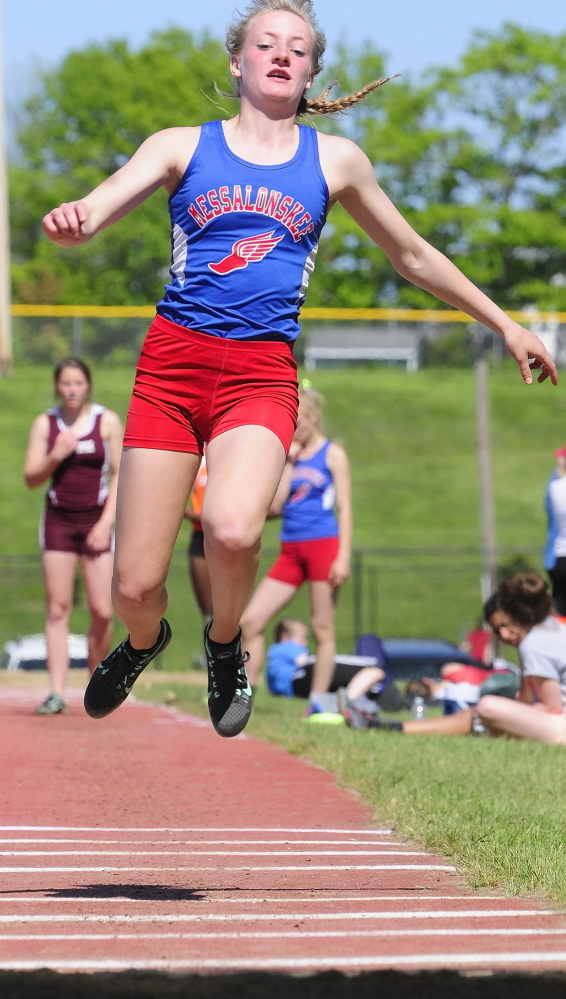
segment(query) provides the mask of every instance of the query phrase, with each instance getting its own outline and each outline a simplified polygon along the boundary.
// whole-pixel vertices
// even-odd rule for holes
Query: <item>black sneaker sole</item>
[[[239,697],[235,696],[227,710],[220,720],[216,721],[211,715],[211,719],[215,732],[220,736],[226,738],[232,738],[240,734],[246,726],[252,713],[252,701],[246,697]]]
[[[208,706],[210,718],[215,732],[223,738],[232,738],[240,734],[246,726],[252,713],[252,698],[248,693],[240,694],[235,690],[231,701],[224,709],[220,709],[216,699],[212,698],[211,683],[211,667],[208,661],[207,642],[208,633],[212,622],[208,622],[204,631],[205,658],[207,662],[208,680]],[[242,658],[242,668],[247,682],[247,677],[244,664],[247,658],[247,652]],[[225,705],[228,697],[223,697]],[[218,665],[222,672],[222,664]]]
[[[163,636],[159,641],[154,653],[147,660],[136,672],[136,676],[131,686],[124,691],[116,688],[115,682],[108,678],[104,670],[105,664],[113,653],[98,666],[92,675],[85,691],[84,700],[84,707],[87,714],[92,718],[97,720],[106,717],[123,704],[131,691],[134,683],[142,672],[168,645],[172,637],[170,626],[166,620],[162,618],[163,630]],[[115,651],[120,650],[119,645]],[[132,662],[130,668],[134,666]]]

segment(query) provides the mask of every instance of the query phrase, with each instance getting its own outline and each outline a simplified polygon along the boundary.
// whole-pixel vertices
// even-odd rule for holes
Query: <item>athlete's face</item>
[[[516,621],[506,612],[499,610],[494,613],[489,619],[489,623],[494,632],[506,643],[514,647],[518,646],[528,633],[529,629]]]
[[[296,14],[285,11],[265,13],[253,19],[250,25],[242,51],[231,59],[231,73],[240,80],[241,96],[266,97],[297,106],[304,90],[311,86],[313,75],[311,71],[313,41],[310,26]]]
[[[81,370],[77,368],[70,367],[62,369],[56,387],[57,394],[63,405],[75,408],[81,407],[87,399],[89,394],[90,388],[89,382]]]

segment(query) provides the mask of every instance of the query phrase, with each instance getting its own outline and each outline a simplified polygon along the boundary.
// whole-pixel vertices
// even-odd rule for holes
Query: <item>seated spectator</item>
[[[307,643],[307,626],[297,618],[285,617],[276,626],[274,635],[275,643],[270,646],[267,653],[266,680],[269,692],[273,695],[291,697],[295,696],[293,681],[299,669],[305,664],[309,654]]]
[[[378,728],[401,731],[406,734],[455,735],[487,730],[491,734],[509,736],[556,744],[566,742],[566,624],[552,613],[553,607],[547,584],[537,574],[518,574],[511,579],[502,581],[497,592],[486,603],[485,616],[495,634],[508,644],[518,649],[522,668],[522,681],[519,691],[513,669],[491,671],[479,689],[480,697],[476,708],[471,707],[447,717],[403,722],[385,718],[369,719],[350,704],[344,704],[343,714],[348,724],[356,728]]]
[[[269,647],[267,654],[266,679],[270,694],[287,697],[304,696],[304,688],[305,668],[311,659],[309,655],[307,643],[307,626],[297,618],[288,617],[281,620],[275,628],[275,643]],[[377,714],[377,704],[366,695],[375,687],[380,687],[386,677],[385,671],[377,666],[365,666],[356,673],[350,681],[346,689],[350,700],[361,710],[372,716]],[[339,709],[337,694],[327,693],[321,706],[323,712],[337,713]]]
[[[488,694],[482,697],[478,705],[478,713],[483,723],[492,733],[554,744],[566,744],[566,625],[553,614],[553,606],[546,582],[537,574],[519,574],[510,579],[501,581],[498,592],[500,607],[490,618],[491,627],[503,641],[518,649],[522,670],[523,683],[517,700],[506,701]]]

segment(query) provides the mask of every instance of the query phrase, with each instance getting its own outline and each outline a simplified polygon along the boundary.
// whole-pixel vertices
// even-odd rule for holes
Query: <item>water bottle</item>
[[[418,721],[423,720],[426,716],[426,708],[423,696],[415,696],[412,702],[410,712],[412,720]]]
[[[474,736],[484,736],[489,735],[481,720],[478,716],[474,716],[472,720],[471,734]]]

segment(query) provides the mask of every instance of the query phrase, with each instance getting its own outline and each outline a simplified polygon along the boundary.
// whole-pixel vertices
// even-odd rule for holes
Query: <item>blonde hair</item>
[[[258,16],[267,13],[281,11],[292,13],[302,18],[311,30],[313,42],[311,69],[315,76],[319,74],[323,68],[323,58],[326,47],[326,36],[318,24],[312,0],[250,0],[244,13],[240,13],[228,26],[225,43],[230,56],[237,55],[243,48],[251,22]],[[332,82],[323,93],[307,100],[306,91],[301,97],[297,111],[297,116],[329,115],[343,112],[395,77],[386,77],[371,82],[356,92],[335,100],[328,100],[328,96],[336,81]],[[240,97],[240,81],[234,77],[233,84],[235,96]],[[232,96],[220,92],[222,96]]]
[[[300,387],[298,393],[299,401],[299,405],[307,408],[318,430],[323,433],[323,414],[324,398],[320,393],[311,387],[305,388]]]

